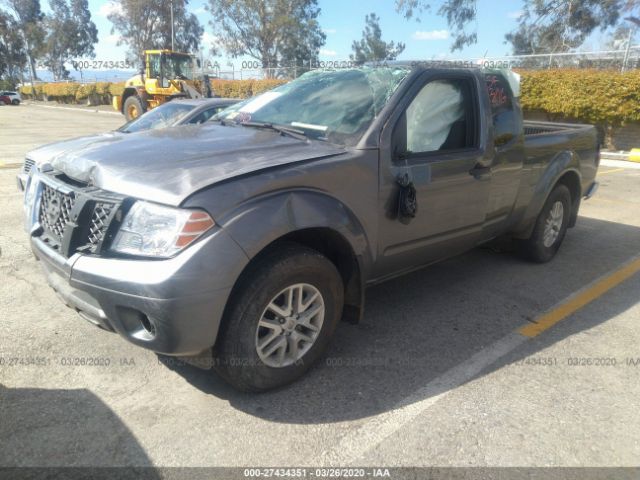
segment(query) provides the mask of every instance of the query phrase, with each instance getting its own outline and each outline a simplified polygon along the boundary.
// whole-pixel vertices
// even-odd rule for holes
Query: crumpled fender
[[[326,229],[337,235],[350,246],[353,260],[352,274],[345,286],[345,306],[342,319],[352,323],[358,323],[364,314],[365,280],[373,262],[372,255],[373,250],[362,225],[355,215],[343,202],[322,192],[306,189],[297,189],[263,195],[246,202],[217,220],[225,230],[240,246],[248,257],[252,259],[272,243],[285,235],[314,228]]]
[[[285,235],[297,231],[312,228],[326,228],[337,232],[348,242],[356,256],[362,259],[365,265],[371,265],[372,249],[363,227],[353,212],[341,201],[322,192],[306,189],[300,189],[273,193],[257,197],[241,204],[223,217],[216,220],[244,250],[251,259],[272,242]]]

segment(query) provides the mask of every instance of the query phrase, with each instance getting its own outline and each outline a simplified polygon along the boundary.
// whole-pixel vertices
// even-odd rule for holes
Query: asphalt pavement
[[[55,106],[48,103],[39,102],[35,104],[24,103],[18,106],[0,106],[0,168],[14,165],[21,164],[26,152],[41,145],[70,138],[113,130],[126,123],[124,117],[111,109],[79,106]]]

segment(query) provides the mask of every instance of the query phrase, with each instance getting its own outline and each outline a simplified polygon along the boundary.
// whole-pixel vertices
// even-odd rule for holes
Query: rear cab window
[[[517,138],[521,130],[521,118],[515,106],[516,101],[514,97],[508,81],[505,76],[497,72],[486,72],[484,76],[486,90],[490,101],[494,131],[494,142],[495,146],[502,146]]]

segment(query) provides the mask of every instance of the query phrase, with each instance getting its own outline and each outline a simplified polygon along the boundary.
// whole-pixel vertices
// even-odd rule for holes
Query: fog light
[[[118,315],[122,325],[130,336],[142,340],[149,341],[155,338],[157,331],[154,321],[141,311],[127,307],[120,306],[117,307]]]
[[[156,332],[156,330],[155,325],[153,325],[147,316],[143,314],[141,314],[140,318],[140,322],[144,330],[153,337],[155,336]]]

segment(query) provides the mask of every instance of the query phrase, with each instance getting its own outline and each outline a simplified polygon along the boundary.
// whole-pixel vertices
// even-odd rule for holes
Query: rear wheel
[[[13,99],[12,101],[12,105],[16,106],[20,104],[20,100],[16,99]]]
[[[564,185],[557,185],[549,196],[536,221],[534,229],[531,235],[528,239],[519,241],[519,247],[520,253],[526,258],[534,262],[543,263],[550,261],[555,255],[560,247],[565,236],[571,214],[571,196],[568,188]]]
[[[143,105],[141,99],[136,95],[130,95],[125,101],[123,108],[126,120],[130,121],[138,117],[144,113]]]
[[[223,378],[237,389],[247,391],[263,391],[287,384],[297,379],[314,364],[324,351],[334,331],[341,314],[343,305],[343,284],[339,273],[334,265],[325,257],[314,250],[295,244],[287,244],[263,257],[244,279],[230,305],[221,328],[220,337],[214,351],[216,370]]]

